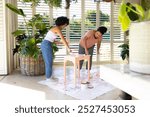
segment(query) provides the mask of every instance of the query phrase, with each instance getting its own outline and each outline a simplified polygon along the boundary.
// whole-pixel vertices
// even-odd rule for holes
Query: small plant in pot
[[[127,60],[128,63],[129,61],[129,44],[125,43],[120,45],[117,47],[121,48],[121,52],[120,55],[122,59],[123,60]]]
[[[18,9],[18,8],[11,4],[7,3],[6,6],[11,10],[17,14],[23,16],[25,24],[26,29],[21,29],[21,27],[12,33],[14,36],[16,40],[16,46],[13,50],[13,54],[18,53],[20,58],[20,63],[21,73],[24,75],[28,75],[32,76],[37,75],[43,75],[45,72],[45,67],[44,62],[42,57],[41,52],[39,45],[50,27],[49,26],[48,20],[47,17],[39,15],[39,14],[34,15],[30,20],[26,21],[26,16],[23,11],[22,9]],[[57,45],[53,44],[53,58],[56,51],[58,51]]]
[[[130,62],[129,66],[130,70],[137,72],[142,73],[150,74],[150,69],[149,71],[150,65],[150,64],[145,62],[150,60],[150,57],[148,53],[144,53],[150,51],[147,47],[149,47],[150,41],[149,29],[150,25],[150,0],[142,0],[142,4],[141,5],[128,2],[126,3],[125,4],[125,0],[122,0],[122,5],[121,3],[120,9],[118,15],[119,22],[121,23],[122,30],[125,31],[129,30],[129,45],[128,45],[130,49],[129,48],[130,56]],[[126,100],[131,100],[132,98],[132,96],[131,95],[127,93],[122,91],[122,93],[121,98],[122,98]],[[126,50],[123,52],[125,54],[123,58],[126,57],[127,57],[125,53],[127,52],[126,49],[127,45],[122,46],[120,47]]]

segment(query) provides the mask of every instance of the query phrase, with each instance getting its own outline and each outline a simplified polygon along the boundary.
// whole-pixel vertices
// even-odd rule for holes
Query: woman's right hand
[[[71,53],[73,51],[69,48],[68,47],[68,52]]]

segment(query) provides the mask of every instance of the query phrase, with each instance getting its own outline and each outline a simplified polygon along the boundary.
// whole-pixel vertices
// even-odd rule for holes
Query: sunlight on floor
[[[0,89],[1,95],[1,99],[3,99],[7,100],[7,97],[9,101],[10,97],[12,101],[14,99],[18,99],[25,100],[23,99],[28,100],[38,100],[45,99],[45,93],[40,91],[33,90],[28,88],[24,88],[16,86],[10,85],[11,84],[0,83]]]

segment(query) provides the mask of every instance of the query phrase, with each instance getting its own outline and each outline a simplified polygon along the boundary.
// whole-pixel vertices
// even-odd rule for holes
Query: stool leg
[[[64,84],[66,87],[66,60],[64,60]]]
[[[78,60],[78,86],[81,87],[81,83],[80,76],[80,60]]]
[[[90,81],[90,55],[88,58],[88,81]]]
[[[76,68],[77,67],[76,63],[77,65],[76,61],[75,59],[74,64],[74,83],[76,88]]]
[[[80,61],[78,59],[78,76],[80,79]]]

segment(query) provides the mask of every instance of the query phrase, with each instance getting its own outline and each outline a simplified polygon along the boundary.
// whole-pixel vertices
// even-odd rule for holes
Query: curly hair
[[[58,17],[55,21],[56,26],[58,26],[65,25],[65,24],[69,25],[69,19],[67,17],[61,16],[62,17]]]
[[[100,27],[96,30],[102,33],[102,36],[105,32],[106,34],[107,28],[103,26]]]

